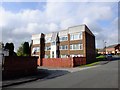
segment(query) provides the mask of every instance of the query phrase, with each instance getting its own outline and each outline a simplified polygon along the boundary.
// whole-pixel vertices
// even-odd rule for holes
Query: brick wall
[[[68,68],[77,66],[86,64],[86,58],[84,57],[75,57],[71,58],[43,58],[42,61],[42,65],[41,66],[50,67],[68,67]],[[38,59],[38,65],[40,66],[40,61],[42,60]]]
[[[6,78],[19,76],[31,74],[36,72],[37,68],[37,59],[39,58],[35,57],[31,57],[29,56],[25,57],[19,56],[21,57],[13,56],[15,57],[10,56],[6,56],[4,60],[3,68],[4,68],[2,71],[3,77]]]
[[[85,32],[85,37],[86,43],[85,48],[86,46],[86,62],[89,63],[95,62],[96,60],[95,47],[95,36],[92,35],[87,32]]]
[[[84,57],[73,57],[73,62],[74,68],[76,66],[85,65],[86,63],[86,58]]]

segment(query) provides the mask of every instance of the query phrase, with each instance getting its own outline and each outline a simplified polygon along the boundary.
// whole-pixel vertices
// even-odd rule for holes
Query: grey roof
[[[120,45],[120,44],[113,44],[115,45],[111,45],[105,48],[114,48],[118,45]]]
[[[106,50],[102,49],[99,49],[98,52],[104,52]]]

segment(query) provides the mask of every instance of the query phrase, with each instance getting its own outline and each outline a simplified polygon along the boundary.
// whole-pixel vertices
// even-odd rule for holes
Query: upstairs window
[[[37,54],[35,53],[40,52],[40,48],[38,47],[33,47],[32,52],[32,54]]]
[[[60,41],[67,41],[68,39],[68,37],[66,36],[61,36],[60,39]]]
[[[67,50],[68,49],[68,45],[62,45],[61,47],[60,45],[60,50]]]
[[[40,44],[40,39],[34,39],[33,42],[33,44]]]
[[[82,31],[81,33],[73,34],[70,35],[70,40],[75,40],[82,39]]]
[[[53,43],[52,41],[52,45],[56,45],[56,44],[55,40]]]
[[[51,50],[51,47],[50,46],[46,46],[45,49],[45,51]]]
[[[83,44],[71,44],[70,46],[70,50],[83,50]]]
[[[45,43],[50,43],[51,41],[51,37],[47,38],[45,38]]]

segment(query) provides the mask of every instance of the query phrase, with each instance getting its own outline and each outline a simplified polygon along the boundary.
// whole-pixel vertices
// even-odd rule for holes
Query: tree
[[[17,55],[20,56],[24,56],[23,51],[23,42],[19,47],[17,51]]]
[[[24,42],[23,47],[23,53],[25,56],[29,56],[30,52],[29,42],[28,44],[28,42]]]
[[[30,54],[30,50],[29,43],[28,42],[24,42],[24,44],[23,42],[19,48],[18,47],[17,54],[19,56],[29,56]]]
[[[12,56],[16,56],[16,53],[14,51],[14,44],[12,43],[6,43],[5,45],[5,49],[9,50],[9,55]]]
[[[9,43],[6,43],[5,45],[5,49],[9,50],[10,46]]]

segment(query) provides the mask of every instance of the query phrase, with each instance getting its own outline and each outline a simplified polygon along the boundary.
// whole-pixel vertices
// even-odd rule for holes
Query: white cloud
[[[51,32],[59,30],[58,29],[58,25],[57,25],[54,23],[50,23],[49,28],[49,29]]]
[[[74,19],[70,18],[66,19],[62,21],[61,21],[60,25],[61,29],[66,29],[70,26],[77,25],[76,21]]]
[[[33,10],[29,9],[27,9],[17,12],[19,13],[14,13],[10,11],[6,11],[5,9],[1,7],[0,10],[1,13],[2,11],[2,14],[0,14],[0,29],[2,26],[3,34],[4,35],[2,35],[5,42],[10,41],[16,42],[15,43],[16,45],[20,45],[19,44],[24,41],[22,40],[26,40],[30,41],[32,33],[33,34],[42,33],[47,33],[60,30],[63,29],[65,29],[71,26],[83,24],[87,24],[88,26],[91,30],[96,36],[97,42],[97,46],[99,46],[100,42],[98,41],[105,39],[106,37],[108,41],[109,37],[108,39],[105,33],[106,31],[105,27],[101,27],[99,21],[109,20],[113,19],[114,14],[111,7],[113,5],[110,3],[111,4],[107,3],[80,3],[76,2],[72,3],[63,3],[53,2],[55,3],[50,2],[45,4],[47,5],[45,6],[44,7],[44,11],[42,11],[38,9]],[[110,26],[110,28],[114,28],[116,27]],[[18,42],[18,39],[21,40],[21,42]],[[116,33],[115,31],[115,34],[113,35],[113,37]],[[114,37],[114,40],[116,40]],[[113,41],[112,43],[114,43]],[[17,47],[19,46],[15,46]]]

